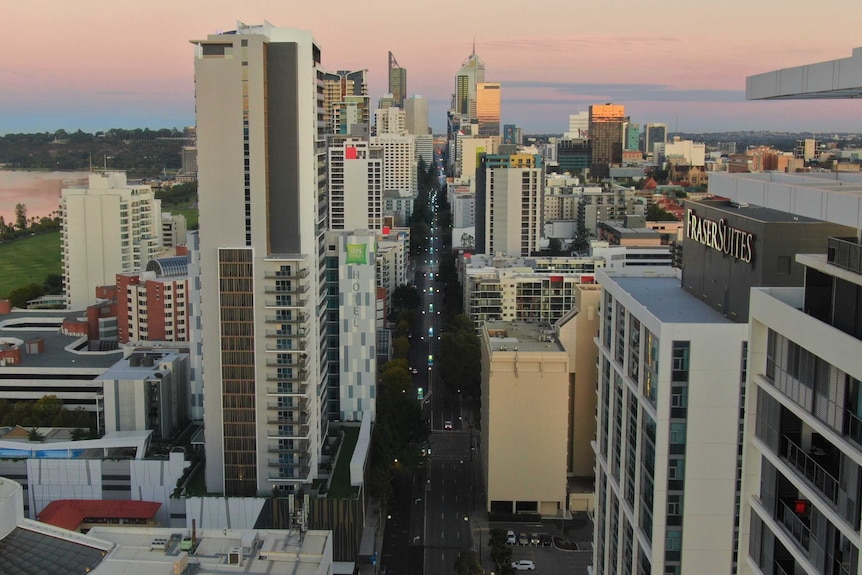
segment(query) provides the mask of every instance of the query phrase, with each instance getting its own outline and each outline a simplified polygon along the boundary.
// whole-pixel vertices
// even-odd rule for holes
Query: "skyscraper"
[[[389,91],[393,96],[399,108],[403,108],[407,90],[407,72],[406,68],[400,67],[391,51],[388,54],[389,84],[388,82]]]
[[[623,135],[623,124],[625,120],[625,110],[623,105],[608,104],[592,105],[589,109],[589,135],[591,142],[591,175],[596,178],[608,177],[610,165],[622,163]]]
[[[406,99],[404,103],[404,108],[406,115],[406,125],[408,133],[414,135],[425,135],[429,133],[428,128],[428,101],[421,95],[415,95]]]
[[[382,230],[382,161],[383,148],[370,146],[367,140],[355,137],[331,138],[327,152],[328,156],[329,216],[331,230]]]
[[[500,135],[500,104],[501,100],[500,87],[500,83],[490,83],[482,82],[477,84],[476,89],[476,118],[479,124],[478,133],[479,136],[496,136]]]
[[[323,112],[317,93],[324,74],[320,67],[320,49],[309,32],[263,25],[250,26],[239,23],[237,30],[194,41],[197,127],[199,155],[200,211],[200,251],[204,397],[206,435],[206,490],[232,496],[286,493],[315,479],[321,440],[328,430],[319,400],[327,390],[327,372],[320,369],[320,358],[326,356],[326,339],[321,332],[323,261],[321,254],[328,217],[326,197],[325,151],[317,123]]]
[[[341,103],[352,101],[360,101],[359,98],[365,97],[367,102],[367,70],[350,71],[340,70],[336,72],[326,72],[323,76],[323,91],[324,97],[323,104],[326,126],[326,133],[336,133],[337,128],[334,124],[334,109]],[[366,107],[366,117],[368,112]]]
[[[667,141],[667,128],[666,124],[658,123],[647,123],[644,127],[644,148],[643,150],[645,154],[649,155],[654,152],[654,144],[659,143],[663,143]]]
[[[481,83],[485,81],[485,64],[478,56],[475,51],[475,44],[474,44],[472,53],[462,64],[462,66],[456,76],[455,105],[455,113],[470,119],[476,119],[477,84]]]

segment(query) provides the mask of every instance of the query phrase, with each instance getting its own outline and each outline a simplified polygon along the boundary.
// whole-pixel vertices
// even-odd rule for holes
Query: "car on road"
[[[530,536],[530,544],[534,546],[539,546],[541,542],[540,537],[538,533],[531,533]]]
[[[528,533],[520,533],[519,536],[519,544],[524,546],[529,545],[529,538],[527,534]]]
[[[534,561],[530,560],[521,560],[510,563],[513,570],[520,571],[531,571],[535,570],[535,565]]]
[[[411,373],[415,375],[419,373],[418,369],[411,367],[410,369]]]
[[[506,543],[510,545],[515,545],[517,541],[517,538],[514,532],[515,531],[509,530],[507,533],[506,539]]]
[[[452,430],[453,428],[452,422],[447,420],[448,421],[445,421],[443,426],[444,430]]]

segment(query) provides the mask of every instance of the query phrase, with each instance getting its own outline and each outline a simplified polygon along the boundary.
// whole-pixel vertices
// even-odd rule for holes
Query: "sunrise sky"
[[[527,133],[565,131],[568,115],[595,103],[623,103],[633,122],[665,122],[672,131],[702,132],[731,130],[832,131],[862,132],[862,105],[858,102],[745,102],[745,76],[774,69],[846,57],[861,43],[859,0],[833,0],[821,7],[799,0],[725,0],[717,3],[698,0],[513,1],[509,0],[274,0],[33,0],[25,2],[1,1],[4,25],[0,63],[0,133],[66,130],[94,131],[114,127],[181,127],[194,124],[193,50],[189,40],[233,29],[237,20],[254,25],[266,20],[277,26],[310,29],[321,46],[324,66],[330,69],[368,69],[373,103],[386,91],[387,52],[391,50],[400,64],[408,69],[408,94],[421,94],[429,100],[430,122],[436,134],[442,131],[455,75],[473,43],[486,65],[486,80],[502,82],[502,123],[516,123]]]

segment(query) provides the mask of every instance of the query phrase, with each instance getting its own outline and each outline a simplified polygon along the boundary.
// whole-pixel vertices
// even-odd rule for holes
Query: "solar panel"
[[[106,553],[99,549],[18,527],[0,541],[0,573],[27,575],[82,575],[94,569],[101,561]]]

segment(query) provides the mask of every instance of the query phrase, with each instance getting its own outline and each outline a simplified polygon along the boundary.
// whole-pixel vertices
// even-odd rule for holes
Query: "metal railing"
[[[819,464],[807,453],[798,445],[785,435],[784,438],[786,445],[784,456],[787,461],[803,476],[812,484],[828,499],[834,504],[838,504],[838,480],[829,473],[824,467]]]
[[[788,533],[800,546],[805,553],[806,557],[808,556],[809,546],[811,538],[811,529],[792,508],[782,501],[779,501],[779,518],[783,526]]]

